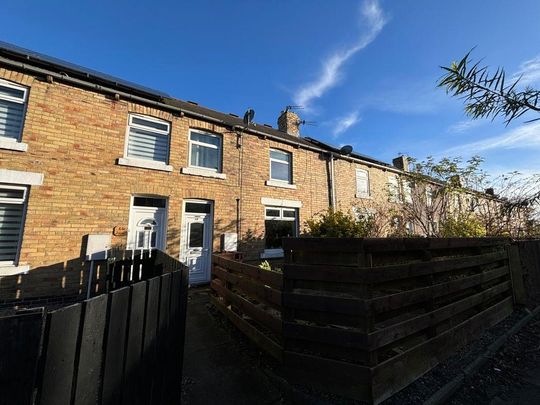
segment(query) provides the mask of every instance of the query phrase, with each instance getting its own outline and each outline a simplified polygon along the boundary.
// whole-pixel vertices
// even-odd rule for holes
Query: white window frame
[[[23,105],[23,116],[20,125],[17,139],[5,137],[0,134],[0,149],[7,149],[19,151],[27,151],[27,144],[22,142],[21,141],[27,112],[29,87],[24,86],[1,79],[0,80],[0,86],[14,89],[23,92],[23,98],[19,98],[3,95],[0,94],[0,99]]]
[[[356,197],[359,198],[369,198],[371,194],[370,193],[370,178],[369,171],[365,169],[358,168],[357,167],[355,171],[356,189]],[[364,192],[358,189],[358,179],[359,173],[365,174],[366,183],[367,187],[367,191]]]
[[[188,167],[195,168],[202,171],[217,173],[222,173],[222,168],[223,164],[222,160],[223,152],[223,137],[217,134],[196,129],[190,129],[188,135]],[[218,167],[217,169],[200,166],[192,164],[192,145],[194,144],[218,150]],[[220,145],[218,146],[199,141],[195,141],[191,139],[191,133],[197,133],[210,136],[219,139]]]
[[[270,182],[274,183],[289,185],[293,185],[293,155],[291,152],[275,148],[270,148],[269,155],[269,166]],[[289,180],[285,180],[277,179],[272,177],[272,161],[288,165]],[[271,151],[289,155],[289,161],[273,158],[271,154]]]
[[[298,220],[299,212],[297,208],[286,207],[272,206],[264,206],[264,220],[272,220],[289,221],[295,223],[295,236],[298,236]],[[284,253],[283,248],[276,248],[274,249],[265,249],[263,253],[261,254],[261,258],[278,258],[283,257]],[[279,216],[271,216],[266,214],[268,209],[277,210],[280,212]],[[282,214],[287,211],[288,212],[294,212],[294,218],[286,217]],[[265,239],[266,237],[266,228],[265,230]]]
[[[432,186],[427,186],[426,189],[426,204],[428,207],[432,207],[434,202],[434,197],[435,191]]]
[[[399,177],[396,175],[391,175],[389,176],[388,177],[388,181],[389,201],[395,203],[400,203],[401,201],[400,194],[400,186]],[[395,191],[395,194],[391,193]],[[394,184],[394,180],[395,178],[395,182]]]
[[[11,261],[0,261],[0,276],[10,274],[4,274],[3,267],[13,268],[17,266],[19,261],[26,217],[27,202],[28,191],[28,187],[20,186],[14,186],[3,183],[0,183],[0,189],[7,189],[23,191],[23,197],[18,199],[8,198],[0,198],[0,203],[4,203],[16,205],[22,205],[21,227],[20,232],[15,260]],[[17,272],[28,270],[28,266],[24,266],[23,268],[16,268]]]
[[[401,189],[402,187],[402,196],[403,202],[410,204],[412,204],[413,200],[413,194],[412,196],[413,190],[413,186],[410,180],[404,179],[406,180],[402,180]]]
[[[119,164],[121,165],[139,167],[159,170],[172,171],[172,167],[168,165],[170,158],[171,134],[171,122],[151,116],[135,113],[129,113],[128,120],[128,124],[126,130],[124,146],[124,155],[123,159],[119,159]],[[131,128],[139,129],[150,132],[154,132],[159,135],[168,137],[168,152],[167,160],[164,162],[145,159],[128,155],[128,149],[130,133]],[[167,131],[162,130],[134,123],[133,122],[133,118],[137,118],[156,123],[167,125]]]

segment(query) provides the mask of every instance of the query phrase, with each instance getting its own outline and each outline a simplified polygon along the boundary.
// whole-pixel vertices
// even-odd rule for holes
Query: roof
[[[56,68],[59,72],[70,76],[93,81],[103,84],[112,84],[116,87],[137,92],[138,94],[142,94],[156,98],[169,97],[169,94],[150,88],[87,68],[56,58],[36,52],[1,41],[0,42],[0,55],[34,65],[40,67]]]
[[[166,93],[87,68],[4,42],[0,40],[0,57],[51,71],[69,77],[97,84],[159,102],[181,110],[187,114],[191,113],[203,115],[220,121],[231,127],[237,126],[246,127],[241,117],[230,114],[224,113],[189,102],[174,98]],[[257,131],[257,133],[281,139],[285,142],[308,147],[339,153],[339,149],[323,142],[309,137],[294,136],[267,125],[258,125],[254,123],[250,125],[250,129]],[[392,168],[393,166],[371,157],[354,152],[350,156],[359,159]]]
[[[361,154],[353,151],[349,156],[368,162],[396,169],[394,166],[367,155]],[[339,154],[341,148],[336,147],[330,144],[314,139],[315,138],[306,137],[305,139],[318,146],[322,148]]]

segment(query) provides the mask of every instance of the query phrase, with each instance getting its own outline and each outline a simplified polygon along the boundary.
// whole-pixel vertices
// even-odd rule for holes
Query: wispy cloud
[[[348,60],[358,52],[368,46],[377,36],[383,28],[387,21],[379,4],[378,0],[364,0],[361,6],[361,14],[362,20],[366,22],[367,30],[360,36],[359,40],[346,49],[336,52],[323,62],[321,73],[317,79],[299,88],[294,97],[295,104],[301,105],[308,110],[313,100],[321,97],[327,91],[336,85],[341,76],[341,68]]]
[[[352,112],[343,117],[337,119],[333,124],[332,134],[335,139],[341,134],[346,131],[360,121],[359,111],[352,111]]]
[[[463,133],[480,126],[484,124],[485,122],[486,121],[478,120],[464,120],[456,123],[448,127],[447,132],[450,133]]]
[[[514,79],[521,77],[520,84],[524,85],[528,85],[536,83],[540,83],[540,55],[521,63],[518,70],[514,75]]]
[[[533,122],[535,123],[526,124],[513,129],[501,135],[493,137],[486,138],[482,140],[450,148],[444,152],[450,154],[471,152],[474,153],[496,149],[506,149],[529,148],[540,149],[540,122]]]

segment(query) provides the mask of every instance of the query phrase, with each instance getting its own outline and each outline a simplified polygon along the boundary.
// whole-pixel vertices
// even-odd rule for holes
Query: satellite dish
[[[243,119],[244,124],[247,126],[252,122],[255,114],[255,112],[253,109],[249,108],[245,113]]]
[[[350,155],[352,153],[353,149],[354,148],[350,145],[345,145],[340,149],[340,153],[344,155]]]

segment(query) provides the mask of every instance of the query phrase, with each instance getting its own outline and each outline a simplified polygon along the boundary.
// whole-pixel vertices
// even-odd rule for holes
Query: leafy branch
[[[522,90],[518,90],[517,86],[521,78],[511,80],[510,84],[506,79],[506,74],[503,68],[498,68],[494,74],[490,74],[487,66],[480,66],[480,61],[473,64],[470,59],[470,51],[458,62],[453,62],[449,67],[441,66],[445,73],[438,82],[438,87],[445,87],[447,93],[464,99],[465,105],[465,113],[474,119],[490,117],[494,119],[498,116],[503,116],[507,125],[513,120],[530,111],[540,113],[540,91],[527,86]],[[540,118],[535,118],[527,122],[539,120]]]

